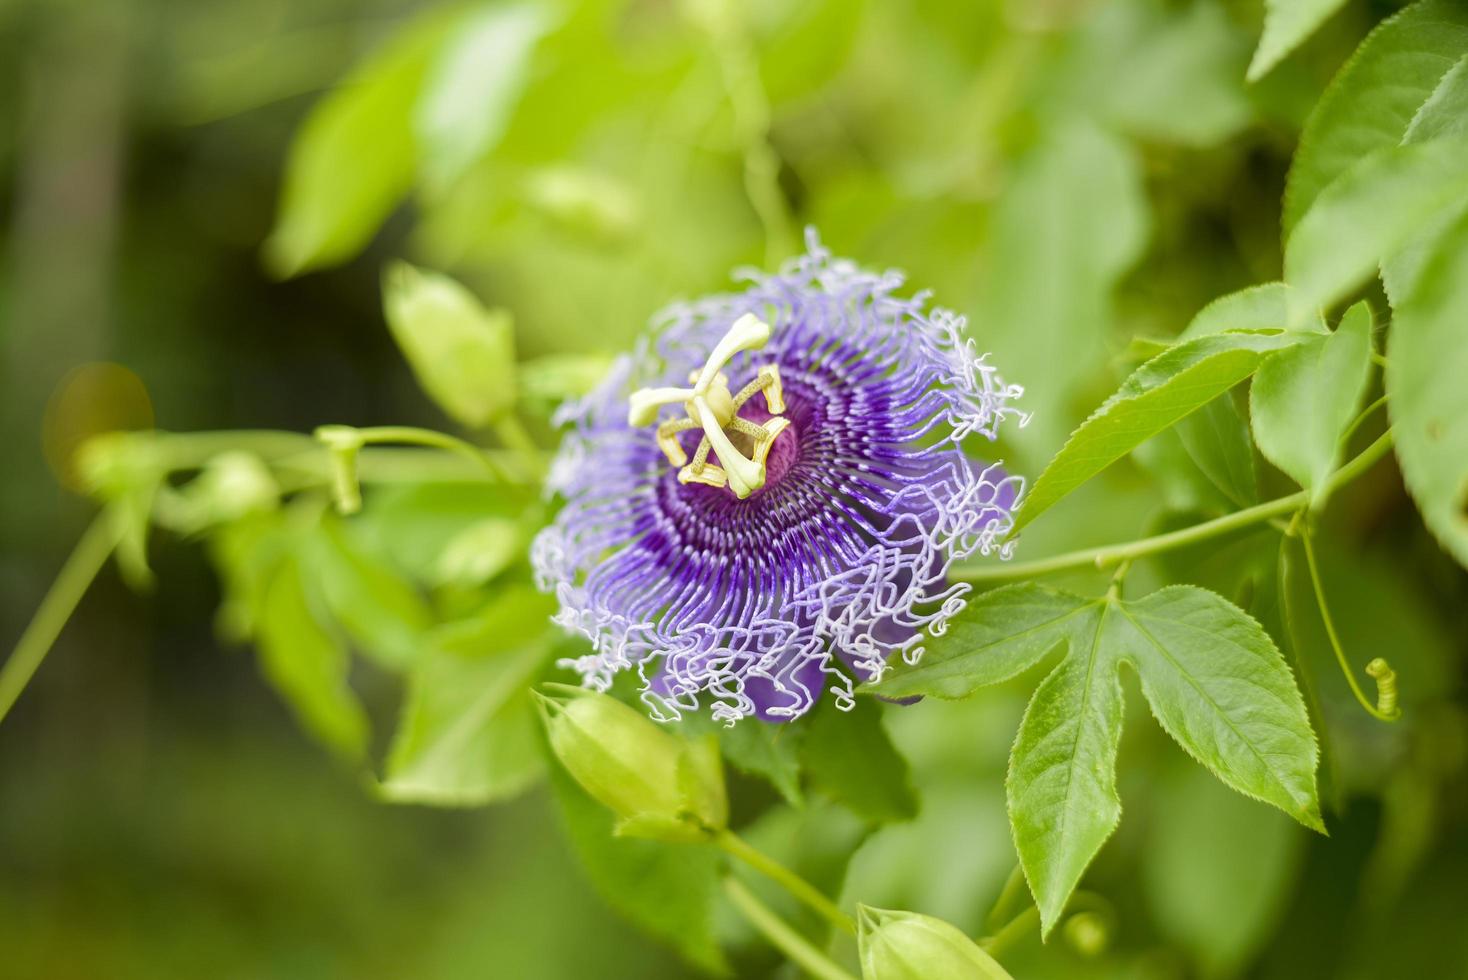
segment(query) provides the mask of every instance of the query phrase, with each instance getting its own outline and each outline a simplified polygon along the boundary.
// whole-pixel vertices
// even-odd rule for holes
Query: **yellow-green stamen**
[[[742,500],[765,485],[767,457],[776,437],[788,427],[779,370],[774,364],[761,367],[757,377],[735,395],[731,394],[723,368],[741,351],[761,349],[769,340],[771,326],[750,313],[739,318],[716,346],[701,370],[691,376],[692,388],[645,388],[631,394],[628,423],[638,427],[655,422],[660,406],[682,402],[688,415],[662,423],[655,432],[658,445],[671,464],[680,467],[678,477],[682,483],[699,483],[715,487],[727,486]],[[761,424],[739,417],[737,412],[750,398],[763,391],[766,405],[773,418]],[[678,439],[679,433],[700,428],[704,434],[690,462]],[[751,439],[751,455],[745,457],[728,437],[729,430]],[[710,451],[717,453],[720,466],[707,462]]]

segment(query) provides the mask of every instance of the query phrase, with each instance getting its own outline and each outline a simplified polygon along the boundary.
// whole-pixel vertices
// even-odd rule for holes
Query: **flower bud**
[[[513,322],[507,310],[485,308],[471,291],[450,277],[397,262],[385,272],[383,288],[385,317],[391,332],[422,387],[447,414],[463,425],[475,428],[492,423],[514,405],[516,398],[516,355]]]
[[[675,841],[705,841],[727,824],[727,802],[717,742],[711,738],[687,742],[649,720],[642,713],[609,696],[565,685],[546,684],[551,695],[536,694],[553,753],[588,794],[612,810],[620,819],[615,831],[620,835]]]
[[[1106,921],[1095,912],[1083,912],[1072,916],[1066,922],[1062,931],[1067,942],[1082,956],[1095,957],[1101,955],[1109,945],[1110,937]]]
[[[1013,980],[1003,967],[957,928],[939,919],[903,911],[882,910],[859,905],[858,916],[858,942],[863,980],[929,980],[940,977],[950,980]]]

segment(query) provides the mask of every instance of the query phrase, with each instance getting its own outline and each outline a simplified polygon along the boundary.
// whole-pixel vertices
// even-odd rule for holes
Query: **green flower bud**
[[[903,911],[882,910],[860,905],[858,911],[858,942],[863,980],[930,980],[941,977],[947,980],[1013,980],[1003,967],[957,928],[939,919]]]
[[[388,268],[383,280],[384,308],[389,328],[421,386],[448,415],[468,427],[481,427],[498,419],[516,401],[516,352],[512,319],[506,310],[485,308],[473,293],[449,276],[421,270],[399,261]]]
[[[1092,957],[1098,956],[1106,950],[1110,939],[1109,930],[1104,919],[1095,912],[1083,912],[1072,916],[1067,920],[1062,930],[1065,940],[1082,956]]]
[[[552,750],[571,776],[593,797],[621,817],[615,831],[620,835],[675,841],[705,841],[725,827],[728,814],[723,775],[716,739],[685,741],[613,697],[565,685],[546,684],[551,695],[536,694]]]

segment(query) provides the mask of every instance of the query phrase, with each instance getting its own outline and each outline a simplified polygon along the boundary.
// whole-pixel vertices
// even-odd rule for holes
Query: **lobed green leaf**
[[[891,698],[925,695],[954,699],[967,697],[981,687],[998,683],[1020,674],[1067,640],[1094,603],[1035,583],[1021,583],[995,589],[972,598],[958,615],[950,620],[943,635],[927,640],[922,658],[915,666],[895,671],[867,690]]]
[[[1060,647],[1065,656],[1035,690],[1014,744],[1006,787],[1014,841],[1047,933],[1054,927],[1085,870],[1120,820],[1115,767],[1123,714],[1119,667],[1128,662],[1138,670],[1144,693],[1160,723],[1185,750],[1234,790],[1276,806],[1310,828],[1322,828],[1314,776],[1318,754],[1301,695],[1281,655],[1258,623],[1220,596],[1193,586],[1174,586],[1132,602],[1113,596],[1091,600],[1029,583],[996,590],[973,600],[923,661],[870,688],[882,694],[932,694],[957,697],[1014,675]]]
[[[1323,831],[1315,780],[1318,750],[1300,692],[1280,652],[1259,624],[1223,597],[1193,586],[1171,586],[1135,601],[1115,603],[1116,615],[1108,618],[1106,644],[1114,655],[1136,664],[1143,692],[1162,726],[1190,754],[1226,784],[1245,795],[1272,804],[1310,828]]]
[[[1116,789],[1116,756],[1122,729],[1122,693],[1114,650],[1105,644],[1105,624],[1114,614],[1109,604],[1093,603],[1085,617],[1073,621],[1069,654],[1040,684],[1026,709],[1013,749],[1007,782],[1008,807],[1016,848],[1040,913],[1043,934],[1057,925],[1065,905],[1089,863],[1119,823],[1121,808]]]

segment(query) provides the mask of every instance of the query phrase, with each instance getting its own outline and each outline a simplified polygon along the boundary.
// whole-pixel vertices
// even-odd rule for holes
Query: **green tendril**
[[[1397,702],[1396,674],[1383,658],[1376,658],[1367,665],[1366,672],[1377,681],[1378,702],[1373,706],[1357,680],[1346,656],[1328,606],[1308,526],[1301,522],[1299,530],[1308,569],[1320,613],[1332,650],[1356,700],[1369,715],[1383,722],[1395,722],[1401,715]]]

